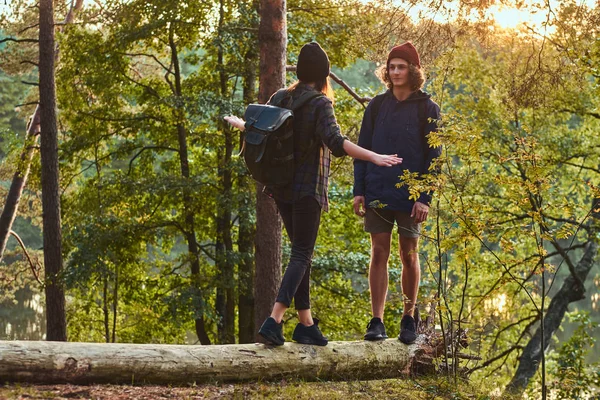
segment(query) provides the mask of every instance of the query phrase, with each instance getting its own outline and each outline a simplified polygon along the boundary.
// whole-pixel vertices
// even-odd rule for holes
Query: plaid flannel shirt
[[[265,187],[265,193],[282,202],[291,203],[307,196],[314,197],[324,211],[328,211],[328,180],[330,169],[330,154],[339,157],[347,155],[343,148],[343,143],[346,138],[342,136],[334,114],[333,106],[331,100],[323,96],[314,98],[294,113],[294,178],[291,184],[281,188]],[[294,100],[307,91],[316,89],[300,82],[292,94]]]

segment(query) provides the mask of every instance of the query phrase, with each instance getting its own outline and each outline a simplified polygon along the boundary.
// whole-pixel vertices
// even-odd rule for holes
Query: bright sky
[[[542,26],[542,23],[546,21],[547,17],[547,12],[538,12],[534,14],[530,12],[519,10],[515,8],[510,8],[499,6],[494,6],[489,9],[488,14],[493,17],[497,24],[504,28],[515,28],[525,23],[536,26]]]
[[[6,0],[0,0],[0,14],[4,14],[4,13],[8,12],[8,1]]]
[[[506,29],[518,29],[527,25],[533,27],[539,31],[543,30],[543,24],[547,21],[549,11],[545,1],[524,1],[521,8],[506,6],[500,4],[496,4],[489,7],[485,13],[485,17],[493,19],[499,27]],[[435,21],[444,22],[457,16],[454,14],[458,8],[458,1],[453,0],[443,2],[447,12],[438,12],[434,15],[426,11],[424,16],[433,17]],[[410,10],[409,15],[414,18],[419,19],[419,10],[426,10],[419,6],[415,6]],[[596,5],[596,0],[576,0],[577,4],[592,7]],[[549,4],[553,12],[557,11],[559,4],[559,0],[549,0]],[[481,18],[478,13],[473,12],[471,17],[474,22]],[[401,7],[405,0],[395,0],[399,1],[398,6]]]
[[[498,5],[494,5],[487,10],[486,15],[493,17],[497,24],[503,28],[518,28],[526,24],[537,27],[538,29],[542,27],[542,23],[546,21],[547,15],[547,10],[543,9],[537,12],[531,12],[534,8],[530,5],[535,2],[524,2],[525,6],[520,9]],[[432,17],[425,9],[417,5],[410,9],[409,13],[415,20],[420,18],[419,13],[425,11],[425,15]],[[12,0],[0,0],[0,15],[9,11],[9,5]],[[450,9],[456,9],[456,0],[445,1],[446,8]],[[578,0],[577,4],[585,4],[591,7],[595,4],[595,0]],[[441,21],[449,17],[447,14],[437,13],[433,19]],[[558,4],[558,0],[550,0],[550,4],[555,10]],[[396,0],[399,7],[402,8],[407,3],[403,0]],[[473,18],[476,19],[480,17],[474,15]],[[367,2],[370,0],[362,0]]]

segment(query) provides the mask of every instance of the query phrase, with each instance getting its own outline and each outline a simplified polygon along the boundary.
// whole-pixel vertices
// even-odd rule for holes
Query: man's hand
[[[427,219],[429,210],[429,206],[426,205],[417,201],[414,205],[411,213],[411,217],[413,217],[415,221],[415,223],[421,223],[425,221]]]
[[[353,202],[354,211],[356,215],[363,217],[365,214],[365,197],[363,196],[355,196]]]

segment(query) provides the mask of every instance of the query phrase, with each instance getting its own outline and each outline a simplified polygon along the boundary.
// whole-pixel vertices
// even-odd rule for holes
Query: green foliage
[[[198,109],[199,98],[214,113],[215,105],[198,84],[197,72],[189,72],[191,67],[204,67],[198,55],[199,24],[208,27],[209,2],[198,2],[184,6],[135,2],[115,5],[114,24],[104,32],[72,28],[63,37],[64,63],[59,75],[59,100],[65,111],[63,117],[73,129],[63,145],[67,184],[76,184],[74,192],[63,199],[66,219],[66,249],[69,253],[66,283],[78,293],[70,319],[77,332],[110,338],[114,326],[119,341],[152,342],[185,342],[187,330],[193,327],[193,302],[208,303],[215,272],[211,266],[213,255],[209,250],[200,260],[201,275],[193,278],[190,273],[191,258],[182,242],[188,228],[182,197],[183,190],[192,193],[193,208],[188,210],[196,215],[195,222],[200,228],[193,239],[209,248],[214,236],[215,175],[211,167],[215,162],[215,150],[222,137],[215,130],[214,123],[205,120],[196,126],[185,120],[194,121],[208,109]],[[177,125],[189,132],[188,158],[190,177],[182,177]],[[197,64],[188,66],[188,76],[173,71],[172,56]],[[205,298],[199,298],[189,287],[197,287],[205,292]],[[79,314],[79,305],[84,305],[90,314]],[[94,329],[76,330],[91,323]],[[175,79],[182,79],[181,87],[175,85]],[[187,23],[180,23],[180,18],[189,19]],[[93,318],[94,312],[103,318]]]
[[[28,80],[32,77],[14,77],[6,74],[0,70],[0,160],[4,158],[10,151],[21,145],[25,134],[26,123],[18,105],[24,103],[30,88],[19,80]]]
[[[239,157],[230,157],[239,137],[222,125],[222,114],[242,114],[246,101],[255,97],[246,80],[248,71],[256,72],[258,14],[255,2],[207,1],[178,2],[112,0],[86,10],[83,23],[69,27],[59,37],[61,56],[57,76],[61,131],[60,156],[64,240],[70,340],[171,343],[195,343],[194,320],[202,312],[213,343],[217,337],[216,291],[231,286],[240,291],[240,260],[253,255],[240,249],[240,218],[245,217],[254,225],[254,188]],[[556,9],[556,30],[545,40],[534,35],[491,33],[482,41],[461,38],[465,25],[452,26],[453,43],[442,41],[431,54],[423,54],[430,77],[427,87],[443,110],[443,125],[429,139],[431,145],[444,145],[439,175],[419,179],[409,174],[398,178],[398,185],[407,185],[415,198],[422,190],[435,189],[435,197],[419,248],[423,270],[419,303],[422,311],[432,310],[447,339],[459,329],[469,329],[470,344],[464,350],[455,339],[451,348],[493,361],[485,368],[474,361],[463,362],[476,379],[493,377],[495,391],[509,379],[519,355],[539,317],[542,295],[542,272],[555,291],[569,271],[556,246],[564,247],[575,264],[582,244],[588,240],[587,231],[579,226],[589,216],[590,198],[598,195],[599,123],[597,114],[600,49],[596,27],[572,1]],[[330,211],[323,214],[312,270],[312,305],[325,334],[334,340],[360,339],[371,314],[367,278],[370,244],[360,219],[352,213],[352,162],[348,157],[332,160]],[[403,12],[383,2],[369,5],[349,0],[321,2],[295,0],[288,4],[288,64],[293,64],[302,44],[315,38],[328,52],[335,72],[362,96],[373,96],[383,90],[372,72],[387,43],[411,38],[412,25],[402,20]],[[2,48],[3,74],[0,78],[0,150],[6,153],[0,172],[4,192],[20,155],[25,111],[15,115],[14,105],[27,100],[20,74],[32,72],[20,64],[19,54],[29,58],[33,48],[10,45]],[[577,390],[598,377],[581,362],[593,336],[580,328],[559,350],[553,374],[569,376]],[[39,177],[36,160],[17,227],[30,248],[39,249]],[[16,280],[1,266],[3,304],[21,310],[20,289],[29,285],[34,296],[40,293],[15,247],[7,256],[19,272]],[[365,107],[336,85],[336,115],[344,133],[356,143]],[[389,262],[390,286],[385,318],[390,337],[396,336],[403,305],[400,284],[401,264],[395,250]],[[224,241],[217,233],[217,218],[230,210],[231,248],[221,256],[233,265],[233,278],[224,281],[216,247]],[[456,386],[430,383],[414,384],[429,397],[465,398]],[[36,12],[19,8],[20,21],[0,21],[13,34],[29,26]],[[418,39],[426,47],[444,28],[422,21]],[[200,250],[198,274],[192,274],[193,257],[188,249],[191,230]],[[290,310],[285,330],[289,338],[296,322]],[[398,393],[384,386],[363,393]],[[182,160],[189,164],[189,178],[182,174]],[[226,188],[223,175],[231,172],[232,184]],[[369,385],[357,383],[350,392],[354,393]],[[39,323],[39,314],[21,325]],[[580,316],[581,327],[592,323]],[[184,158],[182,142],[188,147]]]
[[[578,325],[570,338],[565,342],[560,344],[558,348],[549,354],[549,369],[550,381],[549,388],[552,394],[560,399],[586,399],[596,397],[600,386],[600,363],[587,364],[585,359],[596,342],[594,331],[598,328],[598,323],[592,322],[589,312],[575,311],[567,314],[569,320]]]
[[[591,108],[596,100],[593,83],[576,74],[576,67],[559,58],[552,47],[542,49],[528,43],[498,37],[483,53],[466,41],[437,59],[431,88],[444,113],[442,128],[429,138],[431,144],[444,144],[444,153],[440,160],[441,174],[436,178],[417,179],[406,174],[401,181],[416,193],[428,188],[437,190],[432,217],[425,232],[430,239],[423,244],[422,255],[431,271],[441,297],[440,304],[435,304],[446,337],[468,326],[473,344],[470,348],[487,359],[495,359],[496,369],[481,371],[500,384],[507,376],[498,370],[517,360],[518,352],[510,349],[526,344],[528,336],[522,334],[524,329],[531,329],[538,317],[543,291],[542,278],[560,285],[559,270],[568,268],[557,255],[559,249],[588,240],[586,232],[578,226],[588,217],[593,193],[587,182],[597,180],[598,137],[592,132],[598,128],[598,120],[571,110]],[[577,105],[564,110],[565,98]],[[539,64],[532,66],[530,61],[534,56]],[[477,365],[468,362],[468,367],[479,370]],[[506,356],[493,358],[504,351]]]

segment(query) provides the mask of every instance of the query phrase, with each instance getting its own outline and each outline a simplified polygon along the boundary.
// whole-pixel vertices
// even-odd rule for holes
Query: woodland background
[[[442,108],[443,124],[429,143],[444,145],[439,176],[424,180],[402,177],[413,190],[436,189],[420,252],[423,271],[419,303],[422,315],[432,314],[451,351],[439,364],[450,376],[467,375],[476,383],[485,379],[490,393],[499,393],[525,369],[534,369],[526,389],[531,396],[540,392],[541,372],[529,356],[539,345],[541,316],[556,323],[545,330],[547,346],[544,375],[550,394],[559,398],[584,398],[597,392],[600,377],[599,352],[594,345],[599,316],[598,225],[594,201],[600,197],[600,37],[600,5],[572,0],[535,3],[516,1],[420,1],[290,0],[287,4],[287,65],[294,65],[301,45],[316,39],[328,53],[335,73],[361,96],[372,96],[385,90],[373,73],[391,46],[410,39],[419,49],[428,79],[425,88]],[[89,2],[54,1],[55,21],[63,21],[71,8],[77,11],[71,24],[59,24],[56,72],[59,180],[63,258],[58,283],[64,290],[68,341],[211,344],[246,343],[255,341],[255,302],[269,283],[255,279],[256,187],[237,154],[240,137],[221,122],[224,114],[242,115],[246,104],[257,101],[259,68],[258,37],[259,1],[188,1],[184,2],[101,0]],[[39,7],[34,2],[21,0],[4,3],[0,20],[0,197],[4,203],[14,174],[31,168],[12,228],[23,244],[10,235],[0,265],[0,339],[43,340],[47,336],[42,235],[41,167],[37,133],[27,134],[28,119],[37,105]],[[312,269],[313,311],[330,340],[360,340],[370,316],[367,275],[370,242],[352,208],[352,161],[348,158],[333,160],[329,212],[324,213]],[[356,143],[364,106],[336,84],[335,111],[343,132]],[[390,261],[390,291],[385,320],[391,338],[398,334],[402,305],[399,258],[393,255]],[[493,9],[504,6],[543,16],[541,23],[526,23],[510,29],[495,23]],[[289,338],[296,318],[289,312],[284,327]],[[284,236],[282,266],[290,249]],[[459,359],[459,352],[479,359]]]

